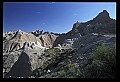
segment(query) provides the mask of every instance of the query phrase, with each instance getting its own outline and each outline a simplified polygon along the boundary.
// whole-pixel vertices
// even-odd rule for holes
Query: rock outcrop
[[[43,46],[49,48],[51,48],[55,40],[59,35],[54,34],[56,33],[43,32],[43,29],[42,31],[38,30],[30,32],[41,40],[42,47]]]
[[[96,16],[96,17],[89,21],[80,23],[80,22],[77,21],[73,26],[72,30],[67,33],[63,35],[61,35],[58,37],[57,38],[54,44],[53,45],[53,46],[57,46],[57,44],[62,44],[65,40],[66,39],[67,39],[75,37],[74,35],[77,35],[78,33],[82,36],[92,33],[106,34],[110,35],[108,34],[114,34],[112,35],[116,34],[116,20],[115,20],[111,18],[110,19],[109,13],[105,10],[103,10],[103,11]],[[62,38],[62,42],[61,40]]]
[[[69,32],[74,34],[75,33],[81,33],[81,35],[85,35],[91,33],[101,33],[105,34],[112,33],[112,34],[116,33],[116,20],[115,20],[111,18],[110,19],[109,13],[105,10],[103,10],[103,11],[96,16],[96,17],[91,20],[84,23],[81,23],[77,22],[73,25],[73,29]]]
[[[23,47],[23,44],[26,42],[30,42],[28,43],[34,42],[38,42],[43,46],[49,48],[51,48],[54,42],[57,37],[58,36],[53,34],[47,33],[39,34],[39,35],[37,38],[34,34],[30,33],[27,33],[20,30],[18,31],[15,33],[16,32],[12,33],[13,32],[9,33],[10,32],[6,33],[3,33],[4,36],[2,37],[4,38],[3,43],[3,52],[8,52],[17,50]]]
[[[41,41],[34,36],[34,35],[26,33],[20,30],[18,30],[15,34],[15,35],[11,37],[12,38],[4,41],[3,42],[3,48],[4,52],[8,52],[12,51],[17,50],[23,47],[24,42],[28,41],[32,41],[33,42],[37,40],[39,41]]]
[[[3,42],[3,71],[4,77],[10,77],[8,76],[15,77],[28,77],[32,72],[34,70],[38,68],[43,65],[43,63],[48,59],[50,59],[44,56],[46,55],[42,55],[46,49],[51,48],[57,36],[57,35],[52,34],[45,32],[42,33],[37,31],[37,32],[35,31],[32,33],[33,32],[27,33],[21,30],[16,31],[18,32],[9,32],[3,33],[3,39],[4,37]],[[37,36],[35,35],[38,34]],[[39,58],[41,57],[42,59]]]
[[[42,46],[49,48],[52,48],[52,46],[54,43],[54,42],[58,36],[57,36],[53,34],[43,34],[38,36],[42,43]]]
[[[46,55],[42,55],[44,54],[44,50],[46,50],[46,48],[42,46],[41,45],[38,41],[37,42],[29,43],[30,42],[25,42],[21,50],[18,50],[14,52],[12,51],[11,53],[7,54],[5,54],[3,55],[4,59],[3,65],[4,67],[3,66],[4,70],[4,77],[8,78],[8,77],[12,76],[10,77],[25,77],[23,78],[30,76],[34,70],[42,66],[44,62],[45,62],[49,59],[51,58],[49,57],[44,56]]]

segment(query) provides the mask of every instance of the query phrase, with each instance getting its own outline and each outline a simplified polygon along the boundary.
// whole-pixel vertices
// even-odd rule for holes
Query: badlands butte
[[[111,18],[110,19],[109,13],[105,10],[104,10],[98,14],[95,18],[86,22],[82,22],[82,23],[77,21],[73,26],[72,30],[66,33],[62,34],[53,33],[49,32],[45,32],[40,30],[36,30],[28,33],[21,30],[19,30],[16,32],[4,32],[3,35],[3,78],[115,78],[116,76],[116,47],[116,20]]]

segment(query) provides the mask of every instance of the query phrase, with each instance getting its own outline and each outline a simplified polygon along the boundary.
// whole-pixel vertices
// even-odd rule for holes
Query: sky
[[[20,29],[26,32],[30,32],[34,30],[40,30],[52,32],[57,33],[65,33],[71,30],[73,26],[74,23],[78,21],[81,22],[86,22],[92,19],[98,15],[98,14],[104,10],[107,10],[109,13],[111,18],[116,19],[116,3],[114,2],[3,2],[3,32],[13,31],[17,31]]]

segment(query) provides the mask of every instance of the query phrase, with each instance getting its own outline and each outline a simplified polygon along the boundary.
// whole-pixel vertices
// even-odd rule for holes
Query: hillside
[[[116,34],[116,20],[115,20],[111,18],[110,19],[109,13],[105,10],[103,10],[103,11],[96,16],[96,17],[89,21],[82,23],[84,22],[81,23],[77,21],[73,26],[72,30],[67,33],[64,35],[60,35],[56,40],[53,46],[57,46],[57,44],[61,44],[62,42],[63,41],[66,39],[73,38],[74,36],[75,35],[79,33],[80,33],[81,37],[82,36],[92,33],[107,34],[114,34],[112,35]],[[62,38],[62,41],[61,40]]]
[[[116,26],[116,20],[110,18],[109,13],[105,10],[103,10],[103,11],[96,16],[96,17],[89,21],[83,23],[79,23],[78,21],[74,24],[72,30],[65,34],[58,34],[40,31],[41,30],[36,30],[28,33],[21,30],[19,30],[16,32],[7,32],[3,33],[3,78],[116,78]]]

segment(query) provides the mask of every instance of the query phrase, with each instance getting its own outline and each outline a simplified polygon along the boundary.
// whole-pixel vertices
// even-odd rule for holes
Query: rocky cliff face
[[[47,32],[43,32],[41,33],[40,31],[36,31],[27,33],[21,30],[16,31],[18,32],[9,32],[3,33],[3,63],[4,77],[10,77],[8,76],[17,77],[28,77],[28,75],[30,75],[32,71],[40,67],[41,65],[42,67],[43,62],[44,62],[49,58],[45,57],[44,58],[45,54],[43,57],[40,56],[44,53],[44,49],[45,50],[52,47],[53,44],[57,36],[57,35],[52,34]],[[41,57],[42,59],[38,59]]]
[[[103,10],[103,11],[96,16],[96,17],[91,20],[84,23],[81,23],[77,22],[73,25],[73,29],[69,32],[75,34],[73,33],[78,33],[78,32],[82,34],[80,35],[85,35],[90,33],[94,33],[92,32],[97,33],[105,33],[103,34],[111,33],[115,34],[116,30],[116,21],[114,19],[110,18],[109,13],[105,10]]]
[[[3,40],[3,49],[4,51],[2,52],[9,52],[17,50],[23,47],[23,44],[26,42],[34,42],[39,41],[41,44],[41,40],[40,42],[39,38],[35,37],[33,34],[29,34],[20,30],[18,31],[13,35],[15,36],[13,36],[9,39],[10,38]],[[5,36],[4,38],[6,38]]]
[[[14,32],[3,33],[3,39],[4,37],[3,42],[3,52],[8,52],[17,50],[23,47],[23,44],[26,42],[32,43],[33,42],[37,42],[37,41],[43,46],[47,48],[51,48],[54,42],[57,37],[58,36],[53,34],[47,33],[38,33],[38,36],[36,36],[36,34],[31,33],[33,32],[27,33],[20,30],[19,31],[12,33]]]
[[[45,32],[37,30],[30,33],[32,33],[32,34],[36,36],[36,37],[40,39],[42,46],[49,48],[51,48],[54,42],[58,36],[59,35],[57,35],[53,33]]]
[[[64,35],[62,35],[58,37],[57,38],[53,46],[57,46],[57,44],[61,44],[63,40],[64,42],[65,40],[66,39],[73,38],[74,36],[75,35],[79,33],[83,36],[91,33],[107,34],[115,34],[116,32],[116,20],[115,20],[111,18],[110,19],[109,13],[105,10],[103,10],[103,11],[96,16],[96,17],[89,21],[82,23],[81,23],[77,21],[73,26],[72,30],[67,33]],[[62,39],[62,41],[58,40],[61,39]]]
[[[25,42],[21,50],[18,50],[13,52],[13,51],[9,53],[6,53],[5,55],[5,52],[3,56],[4,60],[3,65],[4,73],[4,77],[8,78],[8,77],[12,76],[13,77],[25,77],[23,78],[30,76],[34,70],[42,66],[44,62],[45,62],[49,59],[51,58],[49,57],[44,56],[46,55],[42,55],[44,54],[44,50],[46,50],[46,48],[41,46],[41,44],[39,42],[30,44],[31,43],[26,42],[26,44]]]

